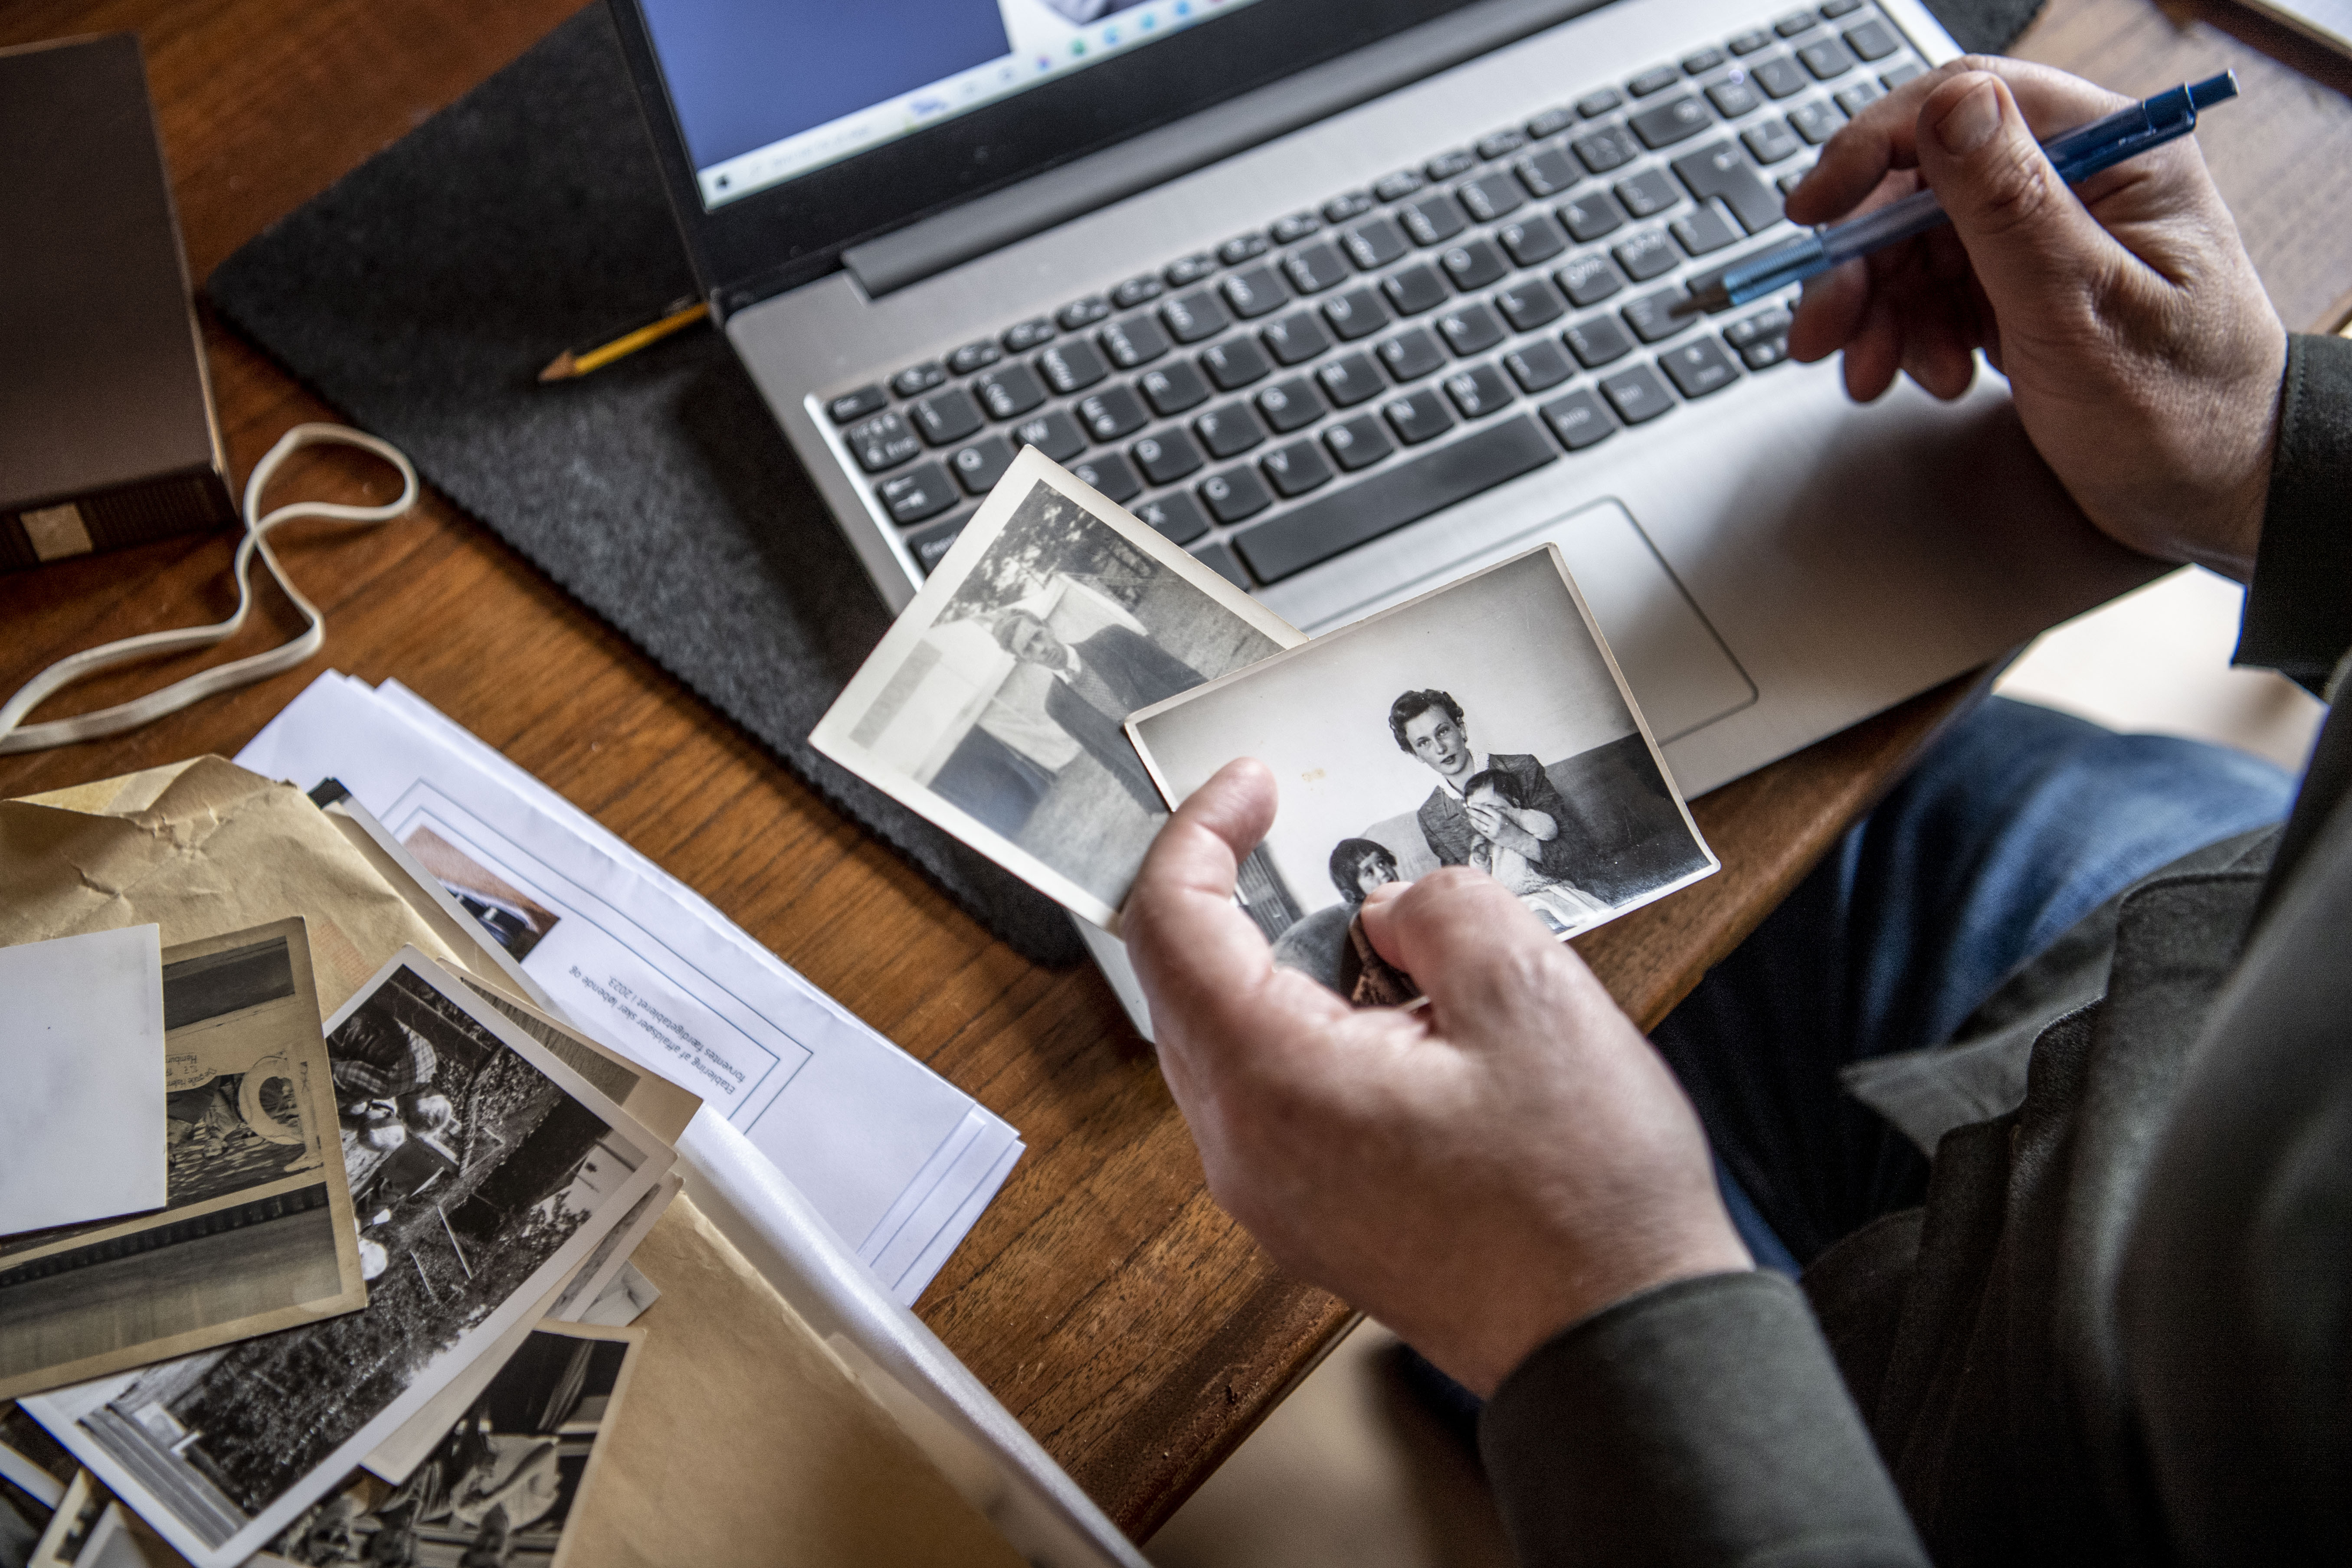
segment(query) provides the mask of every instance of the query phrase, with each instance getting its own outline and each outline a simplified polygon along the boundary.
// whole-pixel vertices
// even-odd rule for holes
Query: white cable
[[[405,455],[378,437],[339,426],[310,423],[291,427],[254,468],[244,490],[242,511],[246,530],[233,562],[239,599],[232,616],[213,625],[136,636],[69,656],[36,676],[0,707],[0,755],[35,751],[122,733],[215,694],[267,678],[304,662],[324,644],[324,619],[293,585],[273,554],[266,536],[282,522],[316,517],[349,524],[379,524],[409,510],[420,493],[417,474]],[[307,622],[303,633],[274,649],[204,670],[137,700],[72,718],[27,725],[22,720],[46,699],[68,685],[123,663],[215,645],[239,631],[251,607],[250,563],[256,554]],[[353,446],[381,457],[398,470],[404,482],[400,496],[384,506],[362,507],[324,502],[297,502],[257,517],[260,499],[279,464],[297,449],[320,444]]]

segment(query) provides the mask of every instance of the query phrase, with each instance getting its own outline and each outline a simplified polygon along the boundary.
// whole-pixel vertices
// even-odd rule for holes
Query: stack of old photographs
[[[1371,953],[1353,914],[1371,888],[1455,865],[1486,871],[1562,939],[1672,892],[1717,869],[1606,642],[1555,547],[1533,550],[1309,641],[1214,572],[1031,447],[1018,457],[918,595],[811,735],[814,745],[1114,935],[1120,908],[1160,821],[1228,761],[1255,756],[1273,769],[1282,795],[1274,828],[1239,868],[1237,898],[1270,942],[1274,957],[1368,1005],[1410,1000],[1412,985]]]
[[[0,1568],[267,1563],[555,1563],[643,1331],[622,1326],[651,1290],[627,1266],[628,1252],[677,1188],[671,1143],[696,1103],[521,1002],[405,946],[321,1021],[310,920],[296,917],[160,949],[162,1204],[149,1212],[0,1237]]]

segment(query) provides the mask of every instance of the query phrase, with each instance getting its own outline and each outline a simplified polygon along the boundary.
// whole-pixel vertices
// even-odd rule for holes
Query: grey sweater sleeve
[[[2250,587],[2235,661],[2275,668],[2317,692],[2352,640],[2352,340],[2299,335],[2291,338],[2282,395],[2281,420],[2254,577]]]
[[[1566,1330],[1534,1352],[1500,1387],[1480,1418],[1480,1448],[1519,1560],[1526,1564],[1722,1564],[1888,1568],[1928,1561],[1800,1290],[1781,1276],[1756,1272],[1710,1276],[1667,1285],[1621,1302]]]

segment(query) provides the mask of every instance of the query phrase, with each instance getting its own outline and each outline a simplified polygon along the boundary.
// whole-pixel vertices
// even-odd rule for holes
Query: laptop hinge
[[[992,195],[973,200],[844,252],[843,263],[869,298],[879,297],[1329,116],[1604,5],[1611,0],[1481,0],[1469,6]]]

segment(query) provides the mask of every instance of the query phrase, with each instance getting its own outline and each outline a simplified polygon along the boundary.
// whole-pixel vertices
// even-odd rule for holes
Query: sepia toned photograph
[[[1108,930],[1166,807],[1122,727],[1128,714],[1303,642],[1297,631],[1032,447],[1020,455],[919,594],[813,732],[812,744],[1086,918]]]
[[[1376,973],[1365,995],[1364,954],[1349,938],[1355,914],[1373,889],[1463,865],[1493,875],[1556,934],[1567,938],[1709,874],[1717,868],[1557,550],[1548,545],[1317,639],[1307,646],[1135,715],[1129,725],[1139,752],[1169,799],[1181,802],[1230,760],[1255,756],[1274,770],[1281,794],[1277,817],[1238,894],[1273,945],[1276,961],[1360,1001],[1397,1001],[1394,984]]]
[[[333,1151],[337,1120],[304,923],[298,918],[163,951],[165,1208],[132,1218],[0,1237],[0,1394],[19,1395],[360,1309],[367,1295],[347,1181]]]
[[[230,1568],[267,1542],[548,1296],[666,1173],[671,1155],[606,1098],[479,1002],[463,984],[409,948],[344,1006],[327,1032],[341,1141],[370,1289],[365,1310],[88,1384],[29,1403],[33,1413],[199,1568]]]
[[[569,1530],[594,1473],[601,1438],[615,1420],[640,1331],[550,1323],[536,1328],[425,1459],[395,1485],[361,1468],[289,1526],[257,1564],[399,1563],[425,1568],[558,1568],[566,1554]]]

